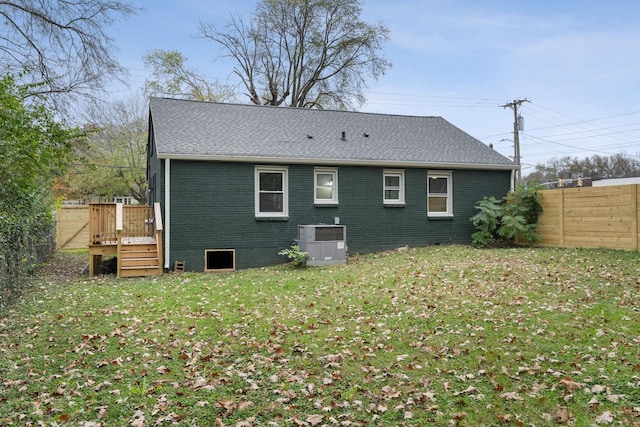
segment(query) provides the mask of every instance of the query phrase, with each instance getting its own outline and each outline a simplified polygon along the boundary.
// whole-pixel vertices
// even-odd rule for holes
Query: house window
[[[314,202],[317,204],[338,204],[338,173],[337,169],[316,168],[314,172],[314,180],[315,184]]]
[[[429,172],[427,188],[428,198],[427,205],[428,216],[433,217],[453,216],[452,187],[452,172]]]
[[[404,178],[404,170],[384,170],[383,177],[384,175],[383,188],[383,198],[384,204],[391,205],[402,205],[405,203]]]
[[[288,171],[286,167],[256,167],[255,172],[255,213],[256,217],[287,217],[288,213]]]

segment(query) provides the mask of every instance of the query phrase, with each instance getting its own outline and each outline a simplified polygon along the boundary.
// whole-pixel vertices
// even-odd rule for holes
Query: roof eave
[[[515,164],[462,163],[448,162],[432,162],[410,161],[386,160],[352,159],[310,158],[293,158],[273,157],[251,156],[232,156],[179,154],[159,153],[158,158],[162,159],[190,161],[237,162],[244,163],[271,164],[309,164],[335,166],[368,166],[391,167],[424,168],[451,169],[494,170],[502,170],[509,171],[520,168]]]

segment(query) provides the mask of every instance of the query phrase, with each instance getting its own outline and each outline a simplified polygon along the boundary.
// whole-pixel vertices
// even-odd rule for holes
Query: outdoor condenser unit
[[[320,266],[346,263],[346,254],[347,250],[346,241],[346,226],[342,225],[316,224],[318,225],[298,225],[298,238],[296,242],[302,251],[310,254],[306,265],[313,266]]]

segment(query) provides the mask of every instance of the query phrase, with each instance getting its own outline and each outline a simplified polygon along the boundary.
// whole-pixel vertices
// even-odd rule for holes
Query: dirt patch
[[[63,283],[74,280],[86,274],[86,270],[88,263],[88,254],[81,252],[66,252],[58,251],[43,263],[39,268],[37,276],[43,281],[49,283]]]

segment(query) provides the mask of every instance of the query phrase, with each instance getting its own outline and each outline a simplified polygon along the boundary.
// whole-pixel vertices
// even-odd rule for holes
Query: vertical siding
[[[405,207],[385,207],[382,200],[383,184],[383,167],[338,167],[339,206],[314,206],[314,165],[289,165],[289,220],[272,221],[255,219],[254,211],[254,164],[235,163],[191,162],[172,160],[171,165],[171,253],[170,266],[175,260],[187,261],[187,270],[204,271],[204,250],[230,248],[236,249],[236,268],[243,268],[273,264],[287,260],[276,253],[287,246],[296,235],[298,224],[333,223],[335,217],[340,217],[340,223],[347,226],[347,243],[350,253],[362,253],[398,247],[403,245],[416,246],[444,243],[468,243],[474,230],[469,219],[475,212],[474,205],[484,196],[504,197],[509,188],[510,171],[453,171],[454,218],[428,219],[426,212],[427,169],[405,169]]]

